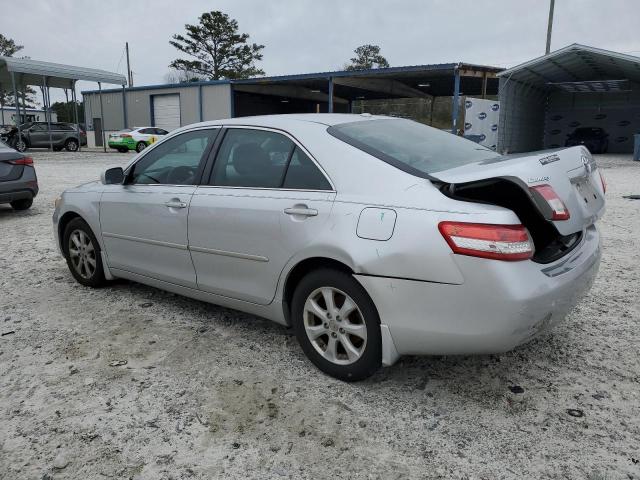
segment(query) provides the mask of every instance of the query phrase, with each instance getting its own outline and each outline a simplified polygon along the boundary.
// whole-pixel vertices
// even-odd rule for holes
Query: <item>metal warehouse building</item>
[[[602,128],[608,135],[608,151],[616,153],[631,153],[633,149],[633,134],[640,133],[640,58],[578,44],[574,44],[499,73],[499,91],[500,111],[498,137],[498,150],[502,152],[523,152],[564,146],[568,135],[577,128],[596,127]]]
[[[99,91],[83,91],[85,106],[85,121],[90,130],[95,130],[95,145],[102,145],[103,133],[134,126],[154,126],[170,130],[196,122],[261,114],[319,112],[350,112],[354,103],[363,100],[414,98],[430,99],[431,109],[436,97],[451,97],[451,129],[455,131],[464,112],[461,108],[461,95],[484,97],[497,95],[499,68],[459,63],[425,65],[354,71],[341,71],[235,80],[228,80],[136,87],[124,89],[102,90],[102,109]]]

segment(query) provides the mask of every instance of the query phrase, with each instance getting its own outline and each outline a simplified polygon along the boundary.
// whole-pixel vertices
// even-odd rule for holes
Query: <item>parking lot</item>
[[[305,358],[292,334],[281,326],[242,313],[187,299],[134,283],[119,281],[95,291],[76,284],[55,247],[50,224],[54,198],[65,188],[96,179],[105,167],[125,164],[132,155],[96,152],[66,153],[32,152],[42,190],[29,211],[16,213],[7,205],[0,205],[0,445],[0,477],[9,479],[58,478],[176,479],[185,478],[456,478],[464,479],[543,478],[631,479],[640,477],[640,203],[622,196],[640,193],[640,164],[625,156],[606,155],[597,157],[608,183],[608,211],[600,224],[604,248],[599,276],[589,295],[553,333],[506,354],[468,357],[408,357],[361,383],[346,384],[319,373]]]

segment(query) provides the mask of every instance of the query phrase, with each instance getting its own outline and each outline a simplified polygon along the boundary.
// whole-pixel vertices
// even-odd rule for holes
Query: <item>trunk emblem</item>
[[[539,162],[543,165],[544,165],[561,160],[559,156],[555,154],[551,154],[553,155],[546,156],[539,159]]]

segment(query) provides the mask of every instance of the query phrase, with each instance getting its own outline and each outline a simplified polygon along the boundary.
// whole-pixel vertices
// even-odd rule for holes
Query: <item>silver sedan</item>
[[[53,218],[55,238],[73,276],[83,285],[98,287],[116,276],[263,317],[293,328],[305,354],[320,370],[343,380],[367,378],[382,365],[391,365],[402,355],[504,352],[539,335],[561,320],[590,287],[599,267],[600,243],[595,223],[604,211],[605,184],[589,152],[581,147],[527,154],[503,156],[471,142],[409,120],[363,115],[320,114],[249,117],[194,124],[175,131],[137,156],[126,168],[109,168],[98,181],[69,189],[57,201]]]

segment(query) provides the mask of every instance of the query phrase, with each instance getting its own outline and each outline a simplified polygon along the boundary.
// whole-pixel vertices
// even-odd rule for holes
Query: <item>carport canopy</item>
[[[590,91],[601,91],[591,88],[590,84],[598,88],[597,84],[608,81],[628,81],[640,83],[640,57],[619,53],[578,44],[573,44],[559,50],[498,73],[498,77],[520,82],[533,86],[545,87],[553,87],[564,84],[585,85]]]
[[[630,55],[578,44],[573,44],[545,55],[531,60],[498,73],[499,83],[499,98],[501,103],[498,151],[518,152],[538,149],[544,134],[544,105],[548,104],[548,96],[554,92],[562,92],[569,95],[582,94],[593,94],[600,95],[603,101],[613,94],[626,94],[640,90],[640,58]]]
[[[38,86],[42,87],[44,106],[49,126],[50,147],[52,150],[49,87],[71,89],[74,105],[76,105],[76,98],[75,85],[77,80],[97,82],[100,90],[102,83],[122,85],[123,91],[127,83],[125,76],[119,74],[97,69],[74,66],[22,58],[6,57],[0,56],[0,91],[6,91],[13,90],[17,115],[18,138],[21,139],[18,88],[24,89],[28,86]],[[77,110],[77,106],[74,112],[76,128],[79,133]],[[126,101],[124,102],[123,113],[126,126],[127,120]],[[25,107],[23,96],[23,108]]]

